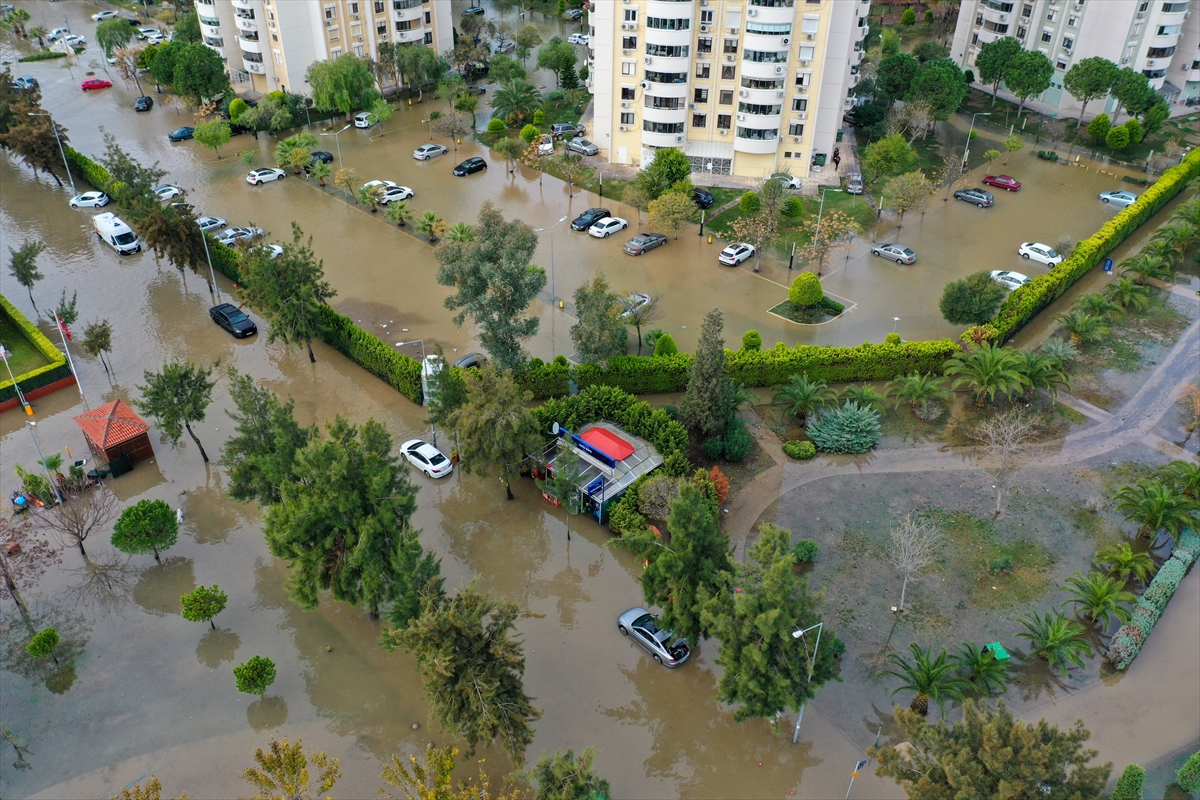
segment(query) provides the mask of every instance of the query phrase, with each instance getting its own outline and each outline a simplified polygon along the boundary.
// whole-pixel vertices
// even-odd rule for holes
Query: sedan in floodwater
[[[434,157],[446,154],[449,152],[447,147],[439,144],[424,144],[417,148],[413,153],[413,157],[418,160],[427,160]]]
[[[111,81],[94,78],[84,80],[81,84],[81,89],[86,92],[86,91],[110,88],[112,85]]]
[[[601,220],[610,216],[609,209],[598,207],[593,207],[584,211],[571,222],[571,229],[577,231],[585,231]]]
[[[69,202],[70,207],[77,208],[103,207],[109,203],[110,199],[105,193],[97,191],[83,193],[74,197]]]
[[[989,175],[981,180],[986,185],[1004,189],[1007,191],[1019,191],[1022,185],[1020,181],[1009,175]]]
[[[621,634],[631,638],[660,664],[673,668],[685,662],[690,657],[690,650],[685,639],[676,637],[673,632],[661,629],[658,624],[658,617],[642,608],[636,607],[621,614],[618,619],[618,627]]]
[[[453,169],[453,175],[458,176],[466,176],[487,169],[487,163],[483,158],[477,157],[472,157],[463,161]]]
[[[639,234],[628,241],[623,248],[625,252],[631,255],[639,256],[644,254],[650,250],[663,245],[667,242],[667,238],[664,234],[650,232]]]
[[[957,199],[971,203],[981,208],[991,207],[994,203],[994,198],[991,193],[979,188],[969,188],[955,191],[953,196]]]
[[[1099,198],[1105,203],[1110,203],[1114,205],[1123,207],[1131,205],[1138,200],[1138,195],[1127,191],[1111,191],[1100,193]]]
[[[431,444],[419,439],[407,441],[401,445],[401,450],[406,458],[411,464],[430,478],[439,478],[449,475],[453,470],[453,464],[441,451]]]
[[[168,134],[169,141],[176,142],[192,139],[194,134],[194,128],[186,126],[177,129]]]
[[[736,266],[744,262],[753,256],[755,252],[754,246],[747,243],[735,243],[728,246],[721,251],[718,256],[719,263],[728,266]]]
[[[588,230],[589,235],[598,238],[606,238],[612,234],[628,227],[628,221],[622,218],[614,217],[607,217],[592,225]]]
[[[991,279],[1010,290],[1014,290],[1027,283],[1031,280],[1028,276],[1018,272],[1010,271],[992,270],[990,274]]]
[[[910,265],[916,262],[916,255],[914,251],[900,244],[886,244],[873,247],[871,251],[873,255],[890,259],[902,264]]]
[[[224,218],[209,216],[202,216],[197,219],[197,222],[202,231],[209,232],[219,230],[227,226],[227,222]]]
[[[1025,258],[1034,260],[1053,267],[1063,261],[1063,257],[1048,245],[1035,242],[1025,242],[1018,248],[1018,254]]]

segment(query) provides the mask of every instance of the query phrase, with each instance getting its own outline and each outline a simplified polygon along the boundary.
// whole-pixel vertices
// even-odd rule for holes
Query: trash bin
[[[827,159],[827,153],[815,153],[812,158],[812,162],[813,166],[825,166]]]
[[[843,142],[843,138],[844,130],[839,129],[836,134],[836,142]]]

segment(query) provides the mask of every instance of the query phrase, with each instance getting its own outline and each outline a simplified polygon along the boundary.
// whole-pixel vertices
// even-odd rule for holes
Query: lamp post
[[[977,112],[972,115],[966,143],[964,147],[964,152],[962,162],[962,166],[964,170],[966,169],[969,150],[975,119],[978,116],[990,116],[992,112]]]
[[[426,391],[427,379],[426,372],[427,364],[424,338],[396,343],[397,348],[420,343],[422,357],[421,364],[422,386],[422,395],[423,405],[428,402],[428,392]],[[431,419],[432,441],[435,448],[437,445],[436,424]],[[448,367],[443,360],[439,369],[444,369]]]
[[[898,323],[901,319],[898,317],[894,317],[894,324],[893,333],[897,332]]]
[[[814,241],[819,239],[819,235],[823,210],[824,195],[826,191],[833,191],[838,193],[842,193],[842,189],[833,189],[827,186],[822,186],[820,189],[820,200],[818,220],[814,234]],[[821,270],[823,265],[824,251],[821,255],[821,260],[818,265],[818,270],[817,274],[820,278]]]
[[[52,116],[48,113],[41,113],[27,112],[29,116],[50,118],[50,125],[55,137],[63,159],[69,181],[71,185],[73,194],[77,194],[77,190],[65,153],[57,127],[54,122]]]
[[[59,505],[63,505],[64,503],[61,493],[59,491],[57,483],[51,475],[49,469],[46,465],[45,458],[35,433],[37,422],[27,419],[26,424],[28,429],[35,444],[41,464],[58,501]]]
[[[33,412],[32,408],[26,399],[15,378],[8,360],[10,352],[0,343],[0,359],[3,359],[18,398],[27,415],[31,416]]]
[[[219,304],[221,296],[215,277],[215,271],[212,263],[210,250],[207,245],[207,233],[200,227],[200,232],[206,256],[206,258],[210,271],[210,290],[215,292],[216,298]],[[187,203],[172,203],[172,206],[187,206]],[[199,220],[197,219],[197,225],[199,228]]]
[[[340,144],[339,135],[350,127],[350,124],[347,124],[339,131],[331,133],[328,132],[319,134],[322,136],[333,136],[335,139],[335,143],[338,154],[338,162],[340,167],[343,163],[340,148]]]
[[[793,638],[800,639],[805,646],[807,658],[807,681],[810,685],[814,669],[814,662],[819,646],[821,634],[823,630],[823,621],[807,628],[795,630],[792,634]],[[814,628],[818,630],[816,642],[812,652],[808,654],[807,643],[803,636]],[[793,736],[793,744],[797,744],[804,710],[806,704],[802,703],[798,713],[798,717]]]
[[[550,261],[551,267],[550,273],[551,275],[551,292],[552,306],[557,301],[555,289],[555,270],[553,229],[563,222],[567,220],[568,217],[564,215],[555,223],[545,228],[535,229],[535,233],[551,231],[550,241],[551,257]]]

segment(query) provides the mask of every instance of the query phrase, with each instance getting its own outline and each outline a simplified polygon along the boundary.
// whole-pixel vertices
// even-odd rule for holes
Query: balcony
[[[403,43],[422,42],[424,38],[425,30],[423,26],[419,27],[414,27],[407,30],[399,30],[395,32],[394,36],[396,43]]]
[[[686,138],[686,134],[682,132],[676,133],[660,133],[643,130],[641,138],[643,145],[653,147],[678,147],[683,144]]]
[[[792,23],[795,11],[790,3],[786,6],[776,7],[760,7],[751,1],[750,7],[746,8],[747,22],[757,22],[767,24],[775,24]]]
[[[776,152],[780,141],[777,130],[765,131],[744,128],[740,122],[735,130],[734,145],[735,151],[753,154],[770,154]]]
[[[394,11],[393,18],[396,21],[404,21],[419,20],[423,18],[423,12],[420,6],[413,7],[415,8],[403,9]]]
[[[259,33],[256,31],[246,31],[237,37],[239,41],[244,41],[257,43],[260,39]]]
[[[648,17],[664,17],[668,18],[687,17],[693,17],[692,4],[693,0],[648,0],[644,14]]]
[[[220,27],[220,20],[216,18],[201,17],[199,19],[200,24],[211,27],[216,28]]]
[[[248,39],[244,36],[239,36],[237,39],[244,56],[252,53],[258,55],[261,61],[262,45],[257,39],[252,40]]]
[[[676,30],[654,29],[646,28],[644,34],[646,43],[671,47],[689,46],[692,44],[694,31],[690,30]]]
[[[689,91],[687,82],[655,82],[652,80],[644,82],[646,85],[643,89],[646,93],[654,97],[669,98],[685,98],[689,96]]]
[[[230,0],[232,6],[236,9],[241,9],[252,10],[258,8],[258,0]]]
[[[243,31],[256,32],[259,30],[259,23],[254,18],[248,18],[238,17],[236,20],[236,24],[239,30]]]
[[[764,89],[738,88],[738,102],[754,105],[778,105],[782,103],[786,95],[785,89]]]
[[[743,60],[741,64],[741,76],[748,78],[779,80],[787,73],[787,62],[772,63],[768,62],[758,62]]]
[[[258,74],[265,74],[266,70],[263,64],[246,61],[244,61],[244,67],[247,72]]]

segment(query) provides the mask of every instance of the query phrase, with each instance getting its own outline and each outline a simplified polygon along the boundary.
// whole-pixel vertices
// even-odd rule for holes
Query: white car
[[[598,238],[606,238],[612,234],[628,227],[628,221],[618,217],[607,217],[594,224],[588,229],[588,233],[592,236]]]
[[[909,248],[901,244],[895,243],[874,246],[871,251],[874,256],[886,258],[893,260],[897,263],[910,265],[916,262],[916,253]]]
[[[265,250],[269,258],[276,259],[284,253],[284,249],[282,246],[275,244],[269,244],[265,245],[260,245],[257,247],[251,249],[261,249]]]
[[[770,177],[780,180],[784,187],[784,188],[793,190],[800,189],[802,184],[799,178],[783,173],[778,173]]]
[[[69,28],[55,28],[49,32],[46,37],[47,40],[53,42],[58,40],[59,38],[70,34]]]
[[[246,181],[252,185],[260,185],[265,182],[269,182],[282,179],[286,176],[286,172],[282,169],[278,168],[264,168],[251,171],[246,177]]]
[[[93,191],[84,193],[73,197],[69,202],[70,207],[75,208],[80,208],[103,207],[109,203],[110,199],[104,192]]]
[[[386,190],[398,188],[398,184],[394,182],[386,180],[373,180],[364,184],[360,189],[360,191],[374,186],[381,186]]]
[[[219,230],[227,226],[227,221],[223,218],[208,216],[204,216],[197,219],[198,225],[202,231],[207,232]]]
[[[153,29],[144,36],[148,44],[160,44],[167,41],[162,32],[156,29]]]
[[[1138,195],[1127,191],[1111,191],[1102,193],[1098,196],[1103,202],[1118,206],[1129,206],[1138,200]]]
[[[118,16],[118,12],[110,9],[108,10],[103,10],[91,16],[92,20],[97,22],[117,18]]]
[[[567,40],[569,44],[576,44],[585,46],[589,44],[589,36],[582,34],[576,33],[570,35]]]
[[[754,255],[755,251],[755,247],[747,243],[735,243],[728,246],[721,251],[718,257],[719,263],[729,266],[736,266],[744,262]]]
[[[1014,290],[1027,283],[1031,280],[1028,276],[1018,272],[1010,271],[994,270],[990,272],[990,278],[1010,290]]]
[[[1048,245],[1035,242],[1026,242],[1021,245],[1018,250],[1018,254],[1025,258],[1034,260],[1047,265],[1053,266],[1063,262],[1063,257]]]
[[[216,236],[215,240],[227,246],[233,246],[234,243],[240,241],[249,241],[264,235],[263,228],[256,227],[234,227],[226,229]]]
[[[179,187],[172,185],[162,185],[154,187],[153,191],[161,201],[166,201],[180,196],[184,193]]]
[[[403,186],[396,186],[386,190],[380,202],[385,205],[394,201],[411,199],[415,194],[411,188]]]
[[[415,439],[407,441],[401,445],[401,450],[406,458],[411,464],[430,478],[440,478],[449,475],[453,470],[453,464],[443,453],[434,446],[422,440]]]
[[[371,112],[361,112],[354,117],[354,127],[363,129],[371,127],[373,124],[373,116]]]
[[[70,34],[65,37],[64,40],[70,47],[74,48],[81,47],[85,47],[87,43],[85,38],[81,36]]]
[[[439,144],[424,144],[416,149],[413,154],[413,157],[418,160],[424,160],[449,153],[448,148]]]

